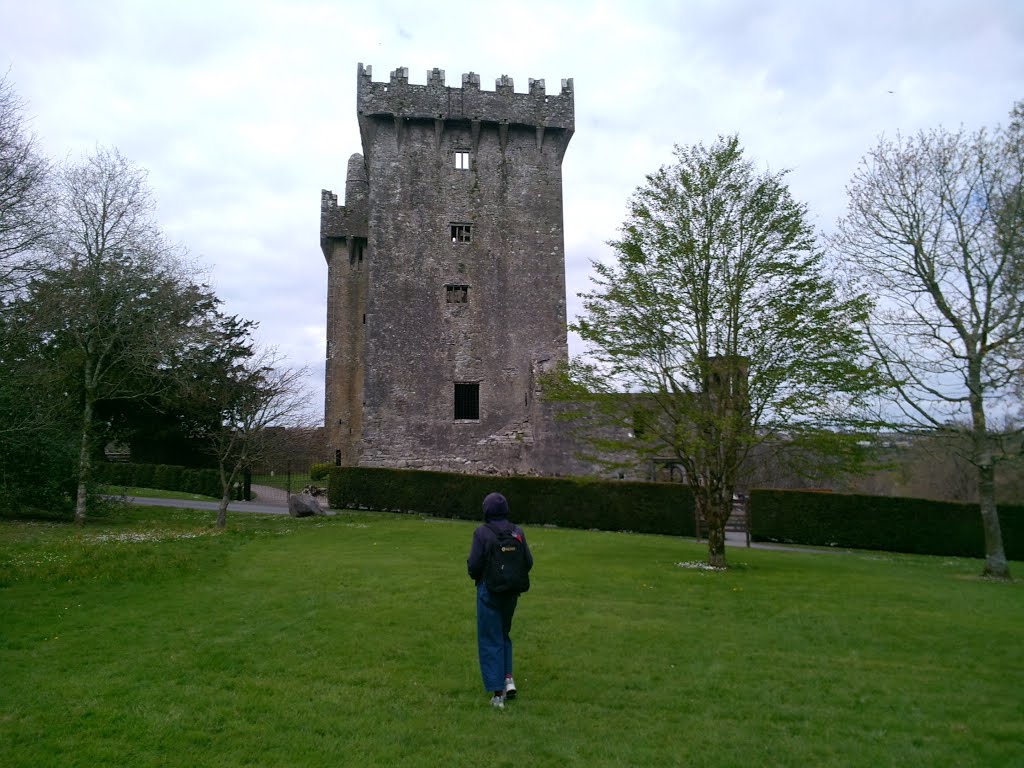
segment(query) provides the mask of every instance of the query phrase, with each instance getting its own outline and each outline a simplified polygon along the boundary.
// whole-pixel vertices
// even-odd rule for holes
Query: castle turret
[[[337,206],[337,196],[330,190],[322,190],[320,235],[322,251],[328,265],[327,338],[325,368],[325,429],[329,445],[339,463],[352,466],[357,461],[362,422],[362,391],[365,354],[365,339],[363,331],[369,273],[365,265],[368,227],[368,181],[362,155],[357,153],[349,158],[345,190],[345,206]]]

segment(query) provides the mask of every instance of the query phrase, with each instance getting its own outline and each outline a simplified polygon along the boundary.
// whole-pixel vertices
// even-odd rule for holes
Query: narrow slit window
[[[472,225],[465,223],[452,223],[450,229],[451,239],[452,243],[470,243],[472,234]]]
[[[460,170],[470,170],[470,155],[469,151],[463,150],[456,150],[454,154],[454,168]]]
[[[463,304],[468,303],[468,285],[459,285],[451,284],[446,286],[446,303],[451,304]]]
[[[454,420],[479,420],[479,382],[454,382]]]
[[[362,263],[364,259],[364,253],[366,246],[366,242],[361,237],[353,240],[350,251],[350,263]]]

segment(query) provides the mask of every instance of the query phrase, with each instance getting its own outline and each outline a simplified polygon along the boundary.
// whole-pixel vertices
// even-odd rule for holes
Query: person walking
[[[499,493],[489,493],[483,501],[484,524],[475,529],[467,564],[468,573],[476,585],[477,638],[480,669],[485,688],[492,695],[491,703],[494,707],[503,708],[507,699],[516,698],[517,690],[513,677],[513,656],[510,630],[519,595],[529,589],[529,572],[533,565],[533,558],[522,530],[509,520],[509,508],[505,497]]]

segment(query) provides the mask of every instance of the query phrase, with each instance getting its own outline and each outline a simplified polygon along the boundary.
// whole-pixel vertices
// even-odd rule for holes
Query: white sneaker
[[[503,709],[505,704],[505,695],[494,695],[491,700],[491,705],[496,708]]]
[[[505,697],[509,699],[516,699],[517,691],[514,681],[512,677],[507,677],[505,680]]]

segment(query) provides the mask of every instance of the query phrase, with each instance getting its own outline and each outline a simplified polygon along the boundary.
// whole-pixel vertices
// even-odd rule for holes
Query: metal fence
[[[247,501],[253,498],[252,486],[267,486],[282,490],[289,494],[310,493],[315,496],[326,492],[326,480],[314,480],[310,475],[315,464],[331,463],[320,457],[308,457],[301,459],[291,459],[281,463],[269,464],[254,466],[246,472],[243,485],[243,496]]]

